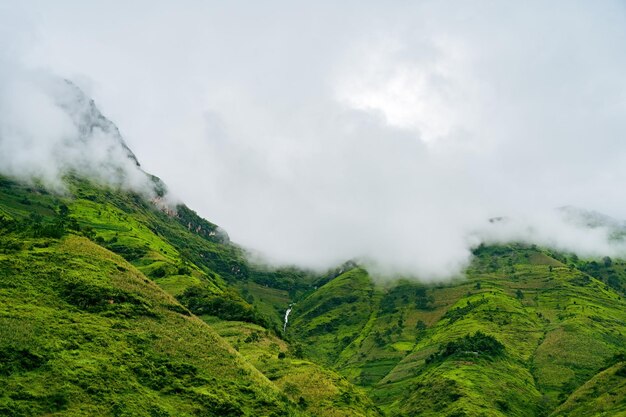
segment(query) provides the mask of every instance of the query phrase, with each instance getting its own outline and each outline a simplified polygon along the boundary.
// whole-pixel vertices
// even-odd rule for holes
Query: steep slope
[[[574,417],[581,416],[597,415],[608,416],[625,416],[626,414],[626,382],[626,362],[620,361],[606,370],[599,373],[575,391],[553,414],[555,416],[570,416]]]
[[[251,362],[272,373],[252,352],[270,352],[270,344],[253,342],[243,357],[205,322],[247,339],[252,327],[272,339],[271,348],[278,343],[287,351],[294,350],[278,336],[289,300],[311,290],[316,274],[294,268],[273,268],[248,263],[246,252],[228,240],[226,233],[182,204],[172,204],[160,179],[145,173],[115,126],[77,86],[65,80],[43,80],[44,91],[76,130],[63,138],[50,137],[52,164],[64,178],[45,178],[36,166],[23,172],[8,169],[9,173],[28,176],[27,183],[0,175],[0,250],[7,255],[2,260],[3,284],[0,291],[7,312],[34,311],[30,314],[10,314],[3,336],[1,382],[6,382],[0,405],[10,415],[37,415],[50,412],[67,415],[308,415],[310,411],[327,415],[375,415],[379,413],[365,394],[334,372],[292,357],[279,361],[281,377],[271,382]],[[15,333],[17,323],[24,324],[24,332]],[[303,368],[313,379],[301,380]]]
[[[335,278],[320,288],[302,301],[295,304],[291,313],[292,321],[288,328],[288,334],[293,335],[296,340],[302,341],[307,356],[315,360],[328,365],[334,364],[343,350],[362,332],[373,312],[374,296],[374,286],[366,271],[356,268]]]
[[[344,378],[313,363],[300,359],[289,344],[275,335],[283,312],[277,309],[284,298],[264,301],[261,313],[241,296],[238,289],[249,289],[246,297],[255,302],[268,283],[290,290],[271,290],[285,295],[285,309],[289,295],[298,293],[311,274],[293,269],[272,270],[247,264],[242,251],[220,235],[211,233],[216,227],[183,206],[162,210],[139,195],[97,185],[83,179],[67,177],[72,195],[54,195],[43,189],[0,177],[0,252],[3,278],[0,293],[6,314],[2,352],[7,363],[0,373],[0,381],[6,382],[0,404],[9,415],[38,415],[47,412],[69,415],[289,415],[379,416],[370,399]],[[226,330],[224,335],[238,347],[243,343],[242,356],[212,329]],[[278,359],[276,346],[289,356]],[[289,285],[300,276],[307,277],[295,285]],[[261,338],[248,340],[251,334],[262,334]],[[191,311],[201,316],[205,322],[195,317]],[[14,333],[21,324],[24,331]]]
[[[209,320],[214,329],[227,340],[247,359],[268,378],[272,381],[294,402],[313,415],[341,417],[378,416],[382,415],[363,391],[352,384],[344,377],[309,360],[304,360],[301,346],[291,346],[286,342],[259,326],[254,324]]]
[[[0,180],[0,218],[3,284],[4,354],[2,407],[17,416],[55,411],[68,415],[145,410],[150,398],[154,413],[200,415],[204,412],[261,415],[273,412],[322,415],[378,415],[375,403],[389,415],[541,415],[584,414],[596,408],[619,413],[623,397],[621,373],[605,370],[613,357],[624,349],[626,310],[622,292],[626,282],[626,263],[617,259],[580,259],[530,246],[514,245],[479,247],[466,278],[447,283],[426,285],[410,281],[381,283],[353,263],[322,277],[292,268],[275,271],[247,263],[244,252],[185,206],[162,208],[140,196],[68,176],[70,195],[58,195],[4,178]],[[295,300],[285,340],[281,339],[284,310]],[[193,395],[199,391],[227,400],[214,402]],[[258,390],[270,396],[257,405]],[[73,398],[80,398],[85,410],[73,404]],[[224,386],[210,382],[214,379],[223,378]],[[213,368],[221,360],[224,371]],[[48,389],[42,381],[56,381]]]
[[[298,410],[262,374],[249,364],[208,326],[195,317],[127,262],[85,238],[71,235],[58,239],[21,237],[17,248],[11,236],[3,235],[0,239],[4,253],[0,255],[0,381],[0,409],[2,415],[17,416],[44,415],[132,415],[140,416],[269,415],[274,412],[296,415]]]
[[[465,279],[445,284],[427,286],[406,281],[383,285],[374,283],[363,270],[357,268],[339,276],[296,304],[293,310],[289,336],[303,344],[308,355],[332,366],[355,383],[367,388],[372,399],[392,415],[548,415],[567,400],[571,393],[605,368],[607,361],[624,349],[626,338],[626,302],[616,288],[581,271],[591,265],[610,264],[602,261],[581,260],[522,245],[509,245],[498,247],[481,247],[476,250],[476,258]],[[623,262],[612,260],[610,274],[619,282],[623,282]],[[603,267],[591,267],[601,279]],[[612,389],[595,386],[594,390]]]

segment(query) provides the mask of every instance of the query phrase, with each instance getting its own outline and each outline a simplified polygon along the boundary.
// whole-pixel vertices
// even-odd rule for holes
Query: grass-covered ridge
[[[288,414],[292,406],[275,386],[246,361],[208,326],[188,313],[180,304],[120,257],[82,237],[71,235],[58,240],[22,239],[25,250],[0,255],[0,353],[3,365],[0,371],[0,414],[11,416],[45,415],[51,413],[62,415],[143,415],[147,416],[262,415],[278,410]]]
[[[290,352],[294,349],[278,337],[284,307],[281,302],[307,289],[311,274],[294,269],[273,270],[248,264],[243,252],[213,226],[182,205],[173,210],[163,210],[141,196],[69,177],[70,195],[57,195],[38,187],[0,178],[0,402],[0,414],[14,416],[60,415],[167,416],[304,416],[321,410],[326,415],[379,415],[369,398],[341,376],[290,355],[280,361],[282,378],[271,380],[255,366],[254,356],[242,355],[211,327],[227,326],[241,337],[254,327]],[[305,371],[321,377],[326,390],[314,389],[313,382],[296,380]],[[265,299],[260,290],[270,283],[280,288],[278,298]]]
[[[332,366],[354,383],[367,389],[374,402],[392,415],[463,415],[534,416],[561,415],[565,409],[591,410],[581,406],[580,401],[591,401],[591,396],[583,388],[595,380],[594,392],[606,391],[617,397],[614,402],[603,401],[602,406],[609,414],[626,400],[615,376],[605,387],[606,378],[599,378],[609,360],[626,346],[626,306],[621,289],[624,281],[623,262],[619,260],[584,260],[526,245],[480,246],[465,279],[449,283],[427,285],[406,281],[383,285],[368,277],[366,272],[357,268],[339,276],[295,305],[289,336],[301,342],[310,356]],[[589,275],[590,265],[597,274]],[[319,329],[330,328],[328,334]]]
[[[427,285],[408,280],[383,282],[351,262],[322,275],[293,268],[274,269],[249,263],[243,249],[230,242],[219,229],[184,206],[164,210],[142,196],[68,177],[70,194],[60,195],[0,177],[0,414],[23,416],[46,415],[116,415],[177,416],[225,415],[412,416],[555,416],[623,413],[626,399],[624,357],[626,342],[626,263],[619,259],[587,259],[521,244],[479,247],[464,279]],[[281,321],[288,306],[294,304],[285,335]]]

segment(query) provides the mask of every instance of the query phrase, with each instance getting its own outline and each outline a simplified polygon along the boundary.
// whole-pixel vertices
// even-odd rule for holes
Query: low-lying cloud
[[[429,2],[337,2],[240,4],[236,2],[189,2],[182,6],[152,1],[100,5],[34,2],[24,7],[39,36],[17,53],[30,67],[50,67],[87,89],[126,135],[127,141],[149,171],[156,173],[192,207],[227,230],[233,240],[263,253],[274,262],[324,268],[351,258],[364,259],[381,271],[414,275],[424,279],[439,279],[457,274],[469,263],[471,248],[482,242],[521,240],[576,252],[583,256],[624,255],[624,248],[612,238],[612,228],[600,225],[592,229],[556,207],[571,206],[597,210],[618,218],[626,218],[626,207],[621,192],[626,176],[626,14],[623,2]],[[41,139],[31,141],[33,155],[49,153],[70,123],[45,113],[47,128],[28,133]],[[47,156],[31,157],[29,169],[49,169]],[[73,162],[82,160],[72,145],[59,152]],[[10,111],[33,108],[30,102],[3,103]],[[4,142],[1,155],[16,154]]]
[[[141,192],[149,196],[154,194],[154,184],[140,168],[135,157],[125,144],[116,126],[100,113],[93,102],[78,87],[66,80],[43,72],[20,69],[17,65],[10,69],[7,65],[0,80],[0,174],[40,183],[58,192],[64,192],[67,188],[63,177],[70,173],[88,177],[105,184]]]

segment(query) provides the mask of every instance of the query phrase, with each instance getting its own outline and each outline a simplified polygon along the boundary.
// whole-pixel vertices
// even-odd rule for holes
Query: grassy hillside
[[[564,411],[577,408],[582,415],[594,406],[587,385],[622,404],[626,399],[620,391],[622,377],[600,378],[608,362],[626,346],[626,304],[620,291],[623,280],[623,262],[611,259],[611,270],[608,274],[596,273],[597,278],[587,273],[590,264],[605,265],[607,260],[584,260],[522,245],[497,246],[476,249],[476,257],[465,279],[445,284],[427,286],[407,281],[400,281],[393,284],[376,284],[364,270],[356,268],[334,279],[297,304],[293,312],[289,336],[303,344],[307,355],[333,367],[353,382],[368,389],[370,397],[391,415],[482,415],[505,416],[563,415]],[[608,276],[613,276],[619,285],[608,283]],[[589,401],[588,408],[581,407],[580,401]],[[493,347],[501,344],[501,351]]]
[[[289,335],[302,342],[307,356],[315,360],[328,365],[335,363],[342,351],[361,333],[373,311],[373,285],[366,271],[356,268],[341,275],[324,285],[300,302],[296,303],[291,314],[292,322],[289,326]]]
[[[272,276],[274,285],[291,289],[296,280],[301,287],[306,280],[297,280],[307,273],[278,271],[272,273],[249,264],[242,249],[228,242],[224,235],[216,232],[216,226],[202,219],[185,206],[159,208],[139,195],[96,185],[84,180],[68,177],[71,194],[64,196],[51,194],[42,188],[25,185],[0,177],[0,205],[7,230],[15,230],[34,236],[59,237],[68,233],[79,234],[118,254],[171,294],[194,305],[204,313],[255,322],[277,329],[281,327],[283,311],[265,308],[265,314],[259,313],[242,295],[240,290],[256,281],[265,284]]]
[[[302,359],[299,352],[279,337],[284,311],[290,299],[308,290],[314,275],[291,268],[275,270],[248,264],[242,250],[233,244],[211,224],[183,206],[163,209],[135,194],[96,185],[70,176],[68,195],[55,195],[42,188],[0,178],[0,403],[0,415],[21,416],[58,415],[164,416],[297,415],[370,416],[379,414],[367,396],[341,376]],[[279,359],[275,346],[287,354]],[[225,331],[223,339],[215,330]]]
[[[302,347],[291,345],[259,326],[254,324],[222,321],[207,318],[216,331],[228,341],[247,359],[269,379],[275,383],[291,400],[313,415],[338,417],[359,416],[378,416],[382,415],[363,391],[352,384],[344,377],[311,361],[303,359]]]
[[[253,415],[388,416],[419,415],[552,416],[624,413],[624,354],[626,343],[626,263],[617,258],[586,259],[519,244],[479,247],[464,279],[427,286],[412,280],[382,281],[351,262],[322,276],[292,268],[273,269],[248,262],[244,252],[215,227],[184,206],[166,207],[139,196],[68,176],[69,195],[59,195],[0,177],[0,334],[0,410],[7,415],[23,416],[42,415]],[[286,334],[281,330],[284,312],[294,302]]]
[[[122,258],[82,237],[70,235],[58,240],[46,238],[20,238],[21,248],[6,248],[7,236],[2,236],[4,253],[0,255],[0,373],[0,414],[10,416],[55,415],[171,416],[254,415],[297,415],[298,411],[272,383],[246,361],[208,326],[188,313],[182,306]]]
[[[570,416],[574,417],[581,416],[597,415],[610,416],[625,416],[626,414],[626,382],[626,363],[622,359],[618,363],[599,373],[580,387],[554,412],[554,416]]]

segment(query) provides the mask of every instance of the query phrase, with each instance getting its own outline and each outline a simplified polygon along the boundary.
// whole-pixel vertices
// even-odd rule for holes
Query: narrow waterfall
[[[283,333],[285,333],[288,322],[288,319],[290,314],[292,310],[292,305],[294,304],[290,304],[285,314],[284,321]]]

